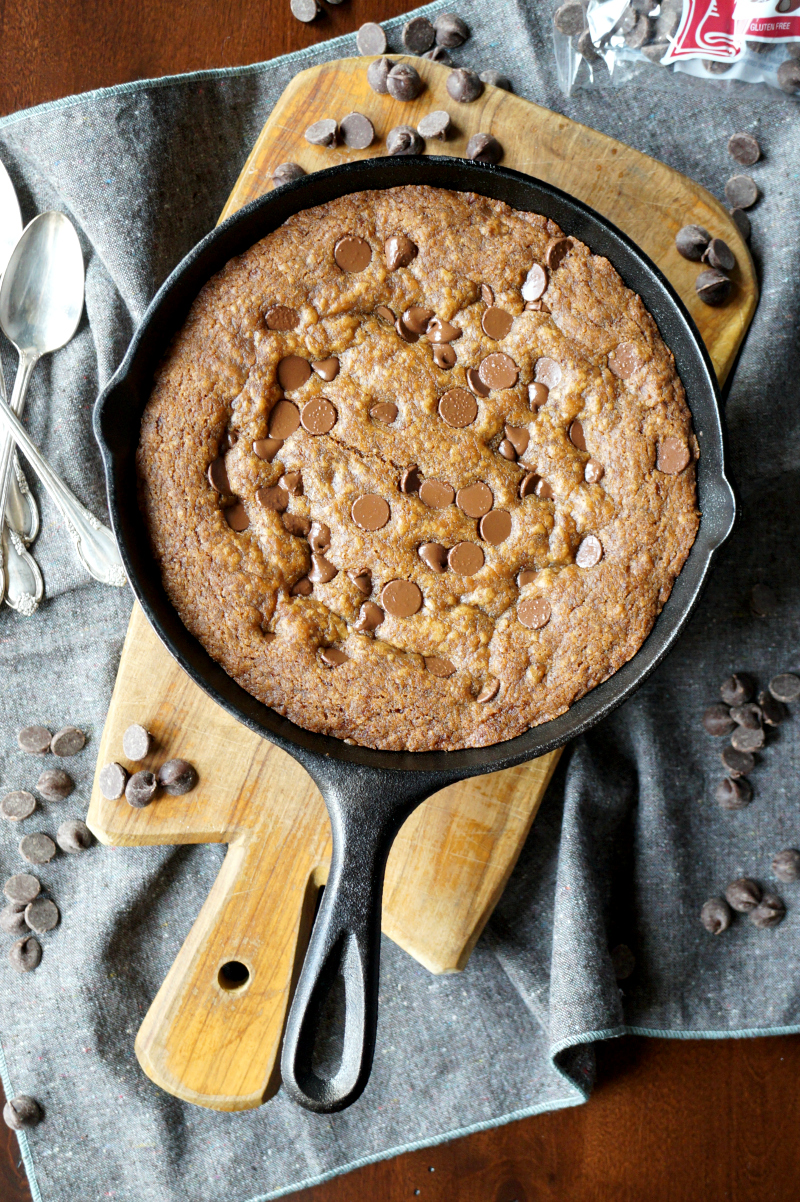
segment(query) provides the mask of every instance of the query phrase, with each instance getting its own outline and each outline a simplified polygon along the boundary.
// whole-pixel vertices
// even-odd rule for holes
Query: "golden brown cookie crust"
[[[140,502],[167,593],[186,626],[235,680],[256,697],[305,728],[375,748],[422,750],[491,745],[557,716],[636,654],[669,595],[698,531],[694,465],[699,450],[674,360],[638,296],[626,288],[609,262],[567,236],[550,220],[477,195],[415,186],[352,195],[300,213],[227,266],[204,287],[160,367],[142,421],[138,461]],[[420,498],[419,481],[438,481],[465,501],[434,509]],[[389,270],[385,242],[402,235],[418,249],[408,263]]]

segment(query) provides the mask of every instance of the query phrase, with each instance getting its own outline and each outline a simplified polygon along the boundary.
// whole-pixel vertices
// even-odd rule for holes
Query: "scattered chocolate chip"
[[[728,276],[716,269],[710,269],[699,274],[695,282],[695,288],[698,295],[703,302],[709,305],[718,305],[724,303],[731,291],[732,284]]]
[[[532,409],[537,409],[543,406],[548,399],[550,387],[542,381],[536,381],[528,386],[528,392],[529,404]],[[558,375],[560,379],[560,369],[556,363],[555,367],[558,368]],[[552,363],[552,360],[547,360],[548,363]],[[540,364],[544,360],[539,360]]]
[[[128,777],[127,771],[119,764],[114,761],[102,767],[98,777],[98,782],[101,793],[107,800],[117,800],[123,796]]]
[[[513,92],[511,80],[506,76],[494,69],[489,69],[480,73],[480,78],[483,83],[509,92]]]
[[[732,911],[726,900],[722,898],[716,897],[708,900],[701,908],[700,919],[705,929],[713,935],[718,935],[728,929],[732,920]]]
[[[456,495],[456,504],[468,517],[479,518],[491,510],[493,503],[493,495],[491,490],[483,481],[478,483],[459,489]]]
[[[716,703],[707,708],[702,719],[704,727],[707,733],[715,737],[722,737],[730,734],[736,724],[727,705]]]
[[[703,261],[707,262],[711,267],[727,272],[733,271],[736,265],[735,255],[721,238],[712,238],[703,256]]]
[[[418,555],[429,568],[438,574],[445,572],[447,568],[447,549],[439,543],[430,542],[421,545],[418,549]]]
[[[541,357],[536,362],[534,370],[534,375],[535,383],[545,385],[549,391],[556,387],[561,380],[562,376],[562,370],[560,364],[551,358],[547,357]],[[529,390],[529,398],[532,404],[534,403],[530,395],[530,388]],[[537,404],[544,403],[536,401]]]
[[[387,44],[385,32],[380,25],[374,22],[368,22],[361,25],[356,35],[356,41],[359,54],[367,56],[386,54]]]
[[[758,929],[766,929],[778,925],[784,918],[786,914],[786,905],[777,895],[765,892],[758,906],[749,912],[749,919]]]
[[[356,112],[351,112],[342,119],[339,126],[341,138],[345,145],[353,149],[363,150],[371,145],[375,137],[374,127],[371,121],[363,114]]]
[[[400,125],[392,129],[386,137],[386,146],[389,154],[395,156],[421,154],[425,148],[423,140],[412,126],[406,125]]]
[[[374,405],[369,411],[369,415],[375,420],[385,424],[390,424],[396,420],[398,413],[398,407],[393,403],[385,402]]]
[[[53,737],[51,743],[51,752],[60,757],[69,757],[79,753],[86,744],[86,735],[80,730],[72,726],[68,726],[57,732]]]
[[[792,95],[800,91],[800,62],[795,58],[789,58],[780,64],[777,70],[777,81],[780,88],[786,93]]]
[[[457,358],[456,351],[448,344],[442,343],[440,344],[434,344],[432,351],[434,361],[438,367],[444,370],[449,370],[455,365]]]
[[[769,691],[775,700],[784,703],[790,703],[800,698],[800,677],[791,673],[784,673],[773,678],[769,684]]]
[[[433,479],[427,479],[419,487],[420,499],[431,509],[444,509],[455,501],[455,489],[448,483]]]
[[[681,438],[669,437],[658,443],[656,468],[665,474],[674,475],[678,474],[686,468],[691,460],[691,453],[688,446]]]
[[[732,747],[727,747],[721,754],[721,759],[730,776],[735,779],[749,774],[755,766],[754,756],[749,752],[738,750]]]
[[[434,315],[428,324],[426,335],[430,342],[436,344],[444,344],[456,341],[462,336],[462,329]]]
[[[523,477],[519,487],[519,494],[521,499],[535,494],[537,485],[540,481],[540,477],[535,473],[529,472]]]
[[[750,729],[760,729],[762,716],[760,708],[756,705],[752,703],[745,703],[741,705],[732,707],[730,711],[730,717],[733,719],[735,724],[746,727]]]
[[[325,553],[331,547],[331,532],[329,527],[325,524],[314,521],[311,527],[311,531],[308,540],[312,551],[318,553]]]
[[[337,122],[332,118],[317,120],[305,130],[305,140],[311,144],[334,149],[338,143],[338,136],[339,132]]]
[[[774,727],[779,725],[785,718],[786,712],[782,704],[775,700],[769,692],[761,691],[758,695],[757,701],[760,709],[763,721],[768,725]]]
[[[242,503],[237,501],[223,511],[225,519],[230,528],[236,532],[244,532],[249,526],[249,518],[245,509]]]
[[[482,518],[479,524],[480,537],[486,542],[495,546],[501,545],[511,535],[512,525],[511,513],[501,509],[493,510]]]
[[[25,835],[20,841],[19,846],[20,854],[30,863],[39,865],[47,863],[56,855],[56,845],[50,837],[40,832]]]
[[[689,225],[681,228],[675,238],[676,249],[685,258],[692,261],[700,261],[711,240],[711,235],[706,229],[698,225]]]
[[[26,753],[42,755],[50,751],[51,741],[51,732],[42,726],[32,726],[22,729],[18,734],[17,739],[20,749]]]
[[[389,503],[381,496],[377,494],[364,494],[355,500],[351,508],[351,515],[354,522],[359,528],[365,531],[376,531],[386,526],[390,519],[391,513]]]
[[[604,466],[594,459],[590,459],[585,466],[584,477],[587,483],[594,484],[599,482],[602,478],[604,474]]]
[[[338,568],[332,563],[321,553],[315,553],[311,555],[312,568],[308,575],[308,578],[312,584],[327,583],[334,579],[338,572]]]
[[[423,89],[424,83],[415,68],[408,63],[398,63],[391,68],[386,79],[387,90],[393,99],[403,102],[412,101],[417,98]]]
[[[751,700],[754,692],[753,682],[749,677],[743,674],[734,674],[722,683],[720,687],[720,692],[723,702],[729,706],[741,705]]]
[[[305,176],[306,172],[299,164],[292,162],[285,162],[277,166],[272,173],[272,182],[275,187],[294,181]]]
[[[584,29],[586,22],[585,6],[577,0],[568,0],[556,10],[553,16],[553,25],[558,32],[568,37],[577,35]]]
[[[37,791],[49,801],[61,801],[71,794],[75,786],[73,781],[67,773],[60,769],[48,769],[41,774],[36,785]]]
[[[521,291],[522,298],[527,302],[531,302],[540,299],[547,287],[548,281],[546,270],[540,264],[534,264],[530,269],[522,286]]]
[[[274,305],[267,310],[265,317],[265,323],[268,329],[274,332],[287,332],[297,327],[300,321],[300,316],[296,309],[283,305]]]
[[[284,440],[276,438],[268,438],[253,441],[253,451],[258,457],[267,462],[272,462],[279,450],[282,448]]]
[[[128,759],[135,761],[140,761],[146,758],[152,748],[152,736],[144,727],[138,724],[131,724],[123,734],[122,743],[123,752]]]
[[[327,434],[335,425],[338,417],[338,413],[335,407],[327,398],[321,396],[313,399],[305,404],[301,413],[301,422],[303,427],[309,434],[317,436]]]
[[[541,629],[549,622],[551,615],[551,607],[548,601],[542,597],[527,598],[519,603],[517,607],[517,617],[522,624],[531,629]]]
[[[456,574],[466,577],[470,577],[477,573],[484,565],[485,559],[483,551],[477,544],[469,542],[459,542],[448,553],[448,565]]]
[[[37,878],[28,873],[19,873],[8,879],[3,887],[3,891],[7,899],[12,903],[25,906],[40,894],[41,886]]]
[[[423,16],[413,18],[404,25],[402,32],[402,40],[405,47],[410,53],[420,55],[432,47],[436,37],[434,26],[428,18]]]
[[[720,807],[728,811],[733,811],[741,809],[748,805],[753,800],[753,790],[751,785],[744,777],[736,778],[729,778],[725,777],[717,786],[715,792],[715,798]]]
[[[747,726],[739,726],[731,733],[731,744],[734,749],[740,752],[753,752],[762,748],[765,740],[763,729],[759,726],[755,728]]]
[[[155,794],[158,782],[154,773],[148,770],[141,770],[131,775],[126,785],[125,794],[128,803],[135,808],[144,808],[151,802]]]
[[[408,494],[420,492],[421,483],[421,479],[418,467],[414,465],[404,470],[401,476],[399,485],[401,493]]]
[[[577,566],[584,568],[589,568],[597,565],[603,557],[603,548],[599,539],[593,535],[588,535],[582,541],[577,551],[575,559]]]
[[[418,249],[415,243],[404,234],[390,236],[385,242],[384,250],[387,266],[392,271],[409,265],[417,255]],[[394,314],[390,320],[394,321]]]
[[[273,511],[279,514],[285,512],[288,507],[289,501],[289,494],[280,486],[259,488],[255,494],[255,498],[259,506],[264,509],[269,511]]]
[[[42,1115],[41,1109],[36,1101],[27,1095],[18,1095],[6,1103],[3,1112],[3,1120],[10,1129],[17,1130],[33,1127],[41,1121]]]
[[[334,668],[343,664],[349,661],[349,657],[346,653],[339,649],[334,647],[328,647],[320,650],[319,657],[322,663],[329,668]]]
[[[443,394],[438,403],[438,412],[445,423],[454,428],[465,428],[474,422],[478,414],[478,406],[472,394],[465,389],[456,387],[449,390]]]
[[[290,596],[310,596],[313,590],[313,586],[308,576],[301,578],[290,588]]]
[[[486,132],[477,132],[469,138],[466,149],[466,157],[471,160],[483,163],[496,164],[500,162],[503,157],[504,151],[502,145],[495,136]]]
[[[517,366],[511,357],[501,352],[496,352],[483,359],[479,368],[479,375],[481,382],[492,390],[498,390],[511,388],[516,384],[519,374]]]
[[[748,216],[744,209],[740,208],[732,208],[730,215],[745,242],[749,240],[751,233],[751,224]]]
[[[739,878],[731,883],[726,890],[725,895],[728,904],[736,911],[745,913],[755,909],[762,899],[762,890],[757,882],[748,878]]]
[[[452,62],[445,48],[439,46],[435,46],[421,56],[430,61],[439,62],[447,66],[452,66]]]
[[[367,69],[367,80],[372,90],[379,94],[388,94],[388,77],[389,73],[395,65],[393,61],[385,57],[383,57],[372,62]]]
[[[481,379],[478,370],[469,367],[466,372],[466,380],[469,387],[474,394],[480,397],[488,397],[491,390]]]
[[[7,934],[18,936],[26,934],[30,929],[25,920],[26,905],[19,903],[9,903],[0,912],[0,929]]]
[[[359,273],[365,270],[372,258],[372,249],[368,241],[361,237],[349,234],[341,237],[336,243],[334,249],[334,258],[338,266],[344,271],[351,273]]]
[[[511,330],[513,323],[513,315],[498,306],[493,306],[486,309],[483,314],[481,325],[484,333],[493,340],[498,341],[506,337]]]
[[[540,479],[536,485],[536,489],[535,490],[537,497],[547,500],[552,500],[554,497],[554,491],[551,485],[545,481]]]
[[[294,17],[304,23],[310,23],[324,10],[318,0],[290,0],[290,8]]]
[[[750,166],[757,162],[761,156],[759,143],[753,135],[746,133],[736,133],[729,138],[727,146],[730,154],[738,163],[744,166]]]
[[[16,822],[21,821],[29,817],[36,808],[36,799],[31,793],[25,790],[15,790],[4,796],[0,802],[0,812],[5,819]]]
[[[20,973],[29,972],[35,970],[41,962],[42,954],[42,949],[40,944],[34,936],[28,935],[14,943],[9,951],[9,960],[13,968]]]
[[[80,820],[75,819],[65,821],[59,826],[56,836],[56,842],[63,851],[72,854],[79,853],[89,848],[92,843],[92,834],[86,823]]]
[[[500,681],[496,679],[487,682],[476,698],[476,703],[483,704],[488,703],[496,697],[500,688]]]
[[[405,580],[396,579],[386,584],[383,588],[381,594],[381,603],[385,611],[394,617],[403,618],[413,616],[422,608],[423,598],[420,588],[413,582]]]
[[[777,852],[772,861],[772,869],[775,876],[781,881],[787,883],[797,881],[800,877],[800,851],[790,848]]]
[[[483,92],[484,84],[477,73],[467,68],[455,68],[449,74],[446,83],[447,92],[453,100],[459,103],[471,103],[478,99]]]
[[[730,178],[725,186],[725,195],[731,207],[747,209],[755,204],[759,195],[757,186],[752,178],[746,175],[737,175]]]
[[[433,25],[437,45],[451,49],[461,46],[469,37],[469,28],[462,18],[453,13],[443,13],[438,15]]]
[[[368,570],[361,571],[351,571],[347,573],[348,577],[355,585],[363,595],[368,596],[372,589],[371,572]]]
[[[452,125],[450,115],[444,110],[437,110],[423,116],[418,123],[417,131],[422,138],[445,140],[451,132]]]
[[[59,921],[60,915],[57,907],[52,901],[40,897],[28,904],[24,912],[25,920],[28,927],[37,934],[43,934],[55,928]]]
[[[772,589],[765,585],[758,583],[752,589],[750,595],[750,607],[752,612],[759,616],[767,616],[774,612],[777,608],[778,604],[777,598]]]
[[[354,628],[361,633],[371,633],[384,621],[385,617],[384,611],[378,605],[371,601],[367,601],[362,604],[359,612],[358,620],[354,623]]]
[[[175,758],[166,762],[159,768],[157,778],[158,783],[169,796],[182,796],[194,789],[198,781],[198,773],[192,764],[182,758]]]
[[[435,676],[443,678],[449,677],[455,673],[456,669],[452,662],[445,658],[437,656],[423,657],[426,670]]]

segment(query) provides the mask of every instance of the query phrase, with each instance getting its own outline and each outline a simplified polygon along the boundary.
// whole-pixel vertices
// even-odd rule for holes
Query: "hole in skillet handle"
[[[234,960],[225,963],[220,968],[218,974],[218,983],[222,989],[229,992],[242,989],[250,979],[250,970],[243,963]]]

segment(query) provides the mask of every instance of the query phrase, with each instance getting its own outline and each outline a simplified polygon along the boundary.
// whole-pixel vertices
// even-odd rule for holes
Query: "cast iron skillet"
[[[560,190],[517,172],[449,157],[374,158],[333,167],[282,187],[247,206],[203,239],[170,275],[150,305],[118,371],[97,401],[93,425],[104,459],[111,516],[129,579],[146,615],[167,648],[200,687],[233,716],[298,759],[322,791],[332,824],[333,851],[330,875],[288,1019],[282,1054],[282,1081],[293,1100],[314,1111],[333,1113],[358,1099],[369,1078],[376,1039],[382,883],[386,861],[394,837],[407,816],[429,795],[460,779],[510,767],[554,749],[588,729],[628,698],[672,647],[696,603],[715,551],[731,531],[735,515],[734,495],[724,473],[722,432],[715,375],[701,338],[678,296],[654,264],[617,228]],[[672,352],[685,387],[702,453],[697,466],[701,522],[698,536],[670,598],[641,650],[626,665],[559,717],[506,742],[480,749],[422,753],[374,751],[304,730],[255,699],[232,680],[182,624],[163,589],[137,505],[134,463],[141,416],[151,389],[154,369],[204,283],[233,256],[241,253],[296,212],[358,190],[388,188],[407,183],[479,193],[549,217],[611,261],[627,285],[640,294]],[[315,1060],[315,1046],[323,1007],[339,974],[344,982],[345,1015],[339,1063],[328,1073]]]

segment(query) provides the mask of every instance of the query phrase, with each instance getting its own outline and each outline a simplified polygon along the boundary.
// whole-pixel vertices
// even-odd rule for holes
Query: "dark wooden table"
[[[624,1202],[788,1202],[800,1183],[800,1036],[748,1041],[670,1041],[629,1038],[600,1047],[600,1084],[588,1106],[527,1119],[430,1150],[398,1157],[295,1195],[298,1202],[397,1202],[418,1196],[421,1202],[595,1202],[609,1198]],[[402,12],[413,0],[351,0],[330,9],[312,25],[302,25],[290,15],[288,0],[197,0],[183,5],[170,0],[36,0],[35,4],[0,0],[0,114],[92,88],[171,73],[259,61]],[[0,1125],[0,1199],[4,1202],[31,1202],[14,1134]]]

